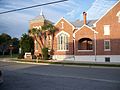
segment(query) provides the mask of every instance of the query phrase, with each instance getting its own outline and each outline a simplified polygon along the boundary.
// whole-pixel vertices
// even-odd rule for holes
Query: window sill
[[[111,51],[111,49],[106,49],[103,51]]]
[[[78,52],[93,52],[93,50],[78,50]]]
[[[56,51],[65,52],[70,50],[58,50]]]

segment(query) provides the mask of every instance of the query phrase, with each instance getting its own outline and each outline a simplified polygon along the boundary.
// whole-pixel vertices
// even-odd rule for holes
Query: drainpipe
[[[75,37],[73,40],[73,57],[75,61]]]
[[[94,49],[95,61],[95,63],[97,59],[96,56],[96,34],[98,33],[94,32]]]

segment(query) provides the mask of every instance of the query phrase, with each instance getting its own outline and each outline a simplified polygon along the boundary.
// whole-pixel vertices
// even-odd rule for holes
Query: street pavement
[[[115,68],[89,67],[77,67],[73,66],[55,65],[47,65],[31,64],[27,64],[12,62],[0,62],[0,70],[4,71],[3,72],[4,78],[4,82],[1,86],[0,84],[0,90],[120,90],[120,68]]]

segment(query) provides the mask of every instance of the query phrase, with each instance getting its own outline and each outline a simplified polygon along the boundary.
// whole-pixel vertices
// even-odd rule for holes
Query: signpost
[[[12,56],[13,46],[12,44],[9,46],[10,52],[11,58]]]

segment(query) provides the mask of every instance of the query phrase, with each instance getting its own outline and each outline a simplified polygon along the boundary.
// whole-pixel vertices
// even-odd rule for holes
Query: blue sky
[[[3,14],[0,15],[0,34],[3,33],[7,33],[12,36],[20,38],[23,33],[27,33],[27,32],[29,28],[29,20],[33,19],[34,18],[40,14],[41,9],[42,9],[44,14],[46,18],[54,22],[54,23],[58,21],[61,17],[65,17],[68,21],[74,21],[78,19],[82,20],[82,12],[86,11],[88,13],[87,15],[88,19],[96,19],[98,18],[106,12],[113,4],[117,2],[117,0],[68,0],[68,1],[56,4],[45,6],[34,8],[26,10],[14,12]],[[59,1],[57,0],[0,0],[0,12],[14,9],[24,7],[33,5],[46,3],[48,2]]]

